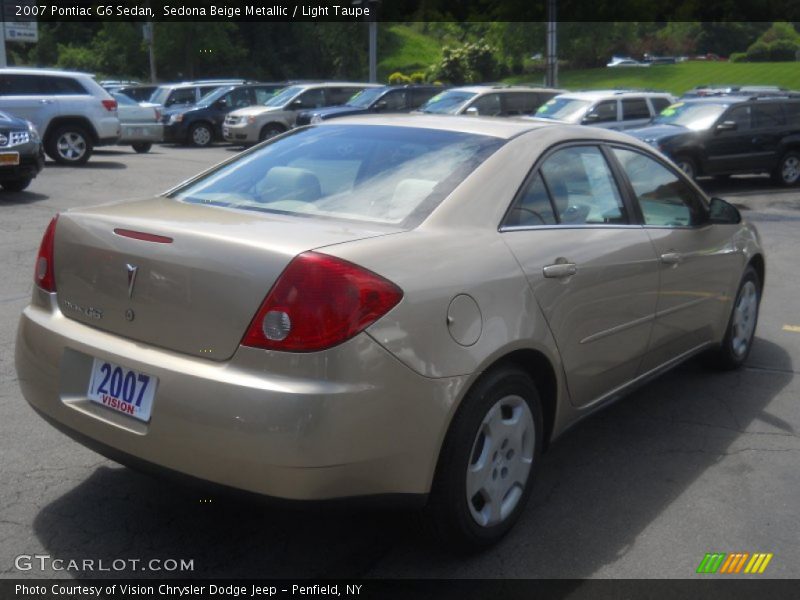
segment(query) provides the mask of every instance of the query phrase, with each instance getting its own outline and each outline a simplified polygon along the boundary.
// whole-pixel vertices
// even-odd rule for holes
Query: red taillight
[[[116,100],[110,99],[104,99],[102,100],[101,101],[102,105],[109,111],[113,111],[117,110],[118,105]]]
[[[58,214],[50,222],[43,236],[37,257],[34,278],[35,284],[47,292],[56,292],[54,269],[54,240]]]
[[[341,343],[359,333],[384,315],[402,299],[403,293],[396,285],[374,273],[344,260],[320,253],[308,252],[294,258],[278,279],[260,307],[242,341],[242,345],[268,349],[301,352],[319,351]]]

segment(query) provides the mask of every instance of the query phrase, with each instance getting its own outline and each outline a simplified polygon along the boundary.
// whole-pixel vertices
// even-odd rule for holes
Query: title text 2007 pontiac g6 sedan
[[[65,212],[48,225],[37,259],[32,299],[21,318],[15,355],[19,379],[26,400],[47,420],[82,443],[124,463],[142,464],[273,497],[301,500],[370,496],[418,502],[436,533],[459,549],[478,549],[497,541],[517,520],[531,491],[542,448],[579,418],[692,355],[706,350],[721,367],[734,368],[744,363],[752,343],[766,270],[757,232],[726,201],[709,199],[669,161],[632,137],[602,130],[463,117],[355,117],[295,130],[241,154],[158,197]]]

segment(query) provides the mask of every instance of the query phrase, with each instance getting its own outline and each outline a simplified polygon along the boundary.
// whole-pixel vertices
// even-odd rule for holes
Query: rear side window
[[[432,89],[413,89],[411,92],[411,99],[409,108],[414,109],[418,108],[421,106],[431,98],[442,90],[434,88]]]
[[[623,120],[646,119],[650,119],[650,112],[645,98],[630,98],[622,100]]]
[[[776,127],[785,125],[785,120],[781,105],[776,103],[770,104],[761,104],[755,103],[752,108],[751,115],[753,123],[753,127],[758,128],[765,128]]]
[[[508,116],[525,115],[530,114],[538,107],[539,103],[537,94],[533,92],[509,92],[502,96],[504,107],[503,114]]]
[[[273,96],[276,90],[264,87],[255,87],[254,90],[255,96],[255,100],[256,104],[262,104],[266,102],[270,98]]]
[[[800,103],[791,102],[784,105],[784,109],[787,122],[787,125],[794,127],[800,127]]]
[[[508,226],[528,226],[558,224],[567,225],[623,224],[628,222],[626,210],[614,177],[602,152],[596,146],[573,146],[556,151],[544,161],[535,177],[526,184],[512,206],[504,224]]]
[[[642,212],[646,225],[661,227],[685,227],[700,224],[703,219],[702,205],[695,192],[674,173],[653,159],[637,152],[614,147],[613,151],[630,181]]]
[[[654,114],[657,115],[661,113],[664,109],[668,108],[671,104],[670,100],[662,97],[651,97],[650,100],[654,110]]]
[[[344,88],[328,88],[327,92],[328,94],[328,104],[333,105],[341,105],[346,103],[350,98],[361,90],[361,88],[346,87]]]

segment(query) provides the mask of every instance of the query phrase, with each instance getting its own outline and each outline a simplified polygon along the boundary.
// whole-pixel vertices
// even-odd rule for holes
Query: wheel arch
[[[755,270],[759,278],[759,282],[762,290],[764,289],[765,283],[765,262],[764,258],[762,254],[754,254],[750,259],[747,266],[752,266]]]
[[[54,118],[49,122],[45,131],[42,137],[43,140],[47,140],[50,136],[61,127],[67,125],[79,125],[87,131],[91,137],[92,143],[96,145],[99,143],[99,137],[96,130],[90,120],[85,117],[75,115],[73,116],[59,116]]]

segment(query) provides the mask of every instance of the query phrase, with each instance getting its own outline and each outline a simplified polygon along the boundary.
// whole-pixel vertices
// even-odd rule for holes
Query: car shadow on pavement
[[[0,192],[0,203],[8,205],[23,205],[46,200],[50,198],[50,196],[30,191],[12,192],[2,191],[4,192]]]
[[[316,578],[321,577],[590,577],[625,554],[652,523],[725,456],[778,442],[795,433],[789,424],[766,412],[771,402],[792,379],[792,361],[784,349],[758,337],[747,368],[734,372],[709,371],[697,360],[684,364],[604,411],[582,422],[544,455],[534,495],[516,527],[498,547],[469,558],[453,556],[435,546],[420,530],[414,513],[353,510],[292,510],[229,497],[205,497],[192,490],[122,468],[106,466],[96,469],[90,477],[40,511],[34,521],[35,534],[53,557],[104,559],[153,558],[194,559],[193,573],[83,572],[83,576]],[[734,488],[740,473],[722,473]]]
[[[127,165],[123,163],[114,161],[91,159],[88,162],[80,166],[66,165],[50,161],[46,163],[46,169],[70,169],[93,170],[104,170],[127,169]]]

